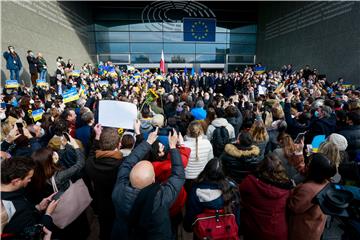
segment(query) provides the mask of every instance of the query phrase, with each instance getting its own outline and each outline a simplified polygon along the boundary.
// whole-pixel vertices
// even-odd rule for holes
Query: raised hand
[[[151,145],[155,142],[158,136],[157,133],[158,135],[158,127],[154,130],[156,131],[151,132],[148,137],[147,142]]]
[[[178,141],[178,135],[175,129],[173,129],[173,133],[172,136],[170,131],[169,135],[169,137],[168,135],[170,149],[175,149]]]

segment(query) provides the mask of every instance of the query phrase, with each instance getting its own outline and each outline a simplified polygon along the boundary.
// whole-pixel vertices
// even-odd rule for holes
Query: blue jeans
[[[39,79],[45,79],[46,81],[46,76],[47,72],[46,68],[44,71],[43,69],[40,73],[40,75]]]
[[[10,80],[16,80],[20,83],[19,73],[19,69],[14,69],[16,70],[9,70],[10,72]]]

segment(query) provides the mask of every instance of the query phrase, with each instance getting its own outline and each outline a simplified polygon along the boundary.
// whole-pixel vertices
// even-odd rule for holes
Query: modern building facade
[[[129,64],[144,68],[158,68],[162,50],[164,51],[166,67],[178,69],[191,68],[233,70],[249,64],[254,64],[256,51],[257,18],[255,4],[247,4],[242,10],[229,8],[230,1],[224,4],[189,1],[160,2],[134,2],[120,3],[112,2],[104,3],[98,2],[93,9],[93,41],[97,54],[96,58],[100,61],[110,60],[118,64]],[[217,25],[213,28],[205,29],[209,21]],[[198,23],[205,28],[195,29]],[[194,29],[188,26],[189,22],[193,24]],[[192,33],[195,38],[191,38],[191,30],[196,32]],[[195,35],[198,30],[199,38]]]

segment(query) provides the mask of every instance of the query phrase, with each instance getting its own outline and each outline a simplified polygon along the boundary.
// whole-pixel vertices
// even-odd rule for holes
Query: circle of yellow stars
[[[208,34],[208,27],[205,23],[201,21],[196,21],[198,22],[194,22],[191,27],[191,30],[193,38],[197,40],[201,40],[207,38]],[[203,31],[196,31],[197,27],[202,27],[203,29]]]

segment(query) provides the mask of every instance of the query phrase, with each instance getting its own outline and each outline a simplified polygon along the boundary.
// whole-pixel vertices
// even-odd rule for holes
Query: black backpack
[[[213,147],[213,152],[215,157],[219,157],[222,153],[224,151],[225,145],[229,143],[230,141],[229,133],[227,129],[223,126],[221,127],[216,127],[213,133],[212,140],[211,138],[211,143]]]

